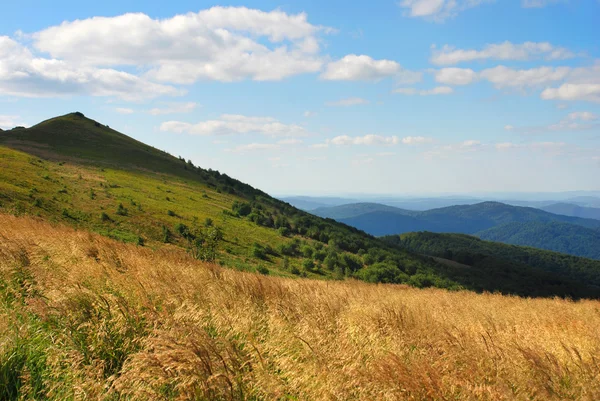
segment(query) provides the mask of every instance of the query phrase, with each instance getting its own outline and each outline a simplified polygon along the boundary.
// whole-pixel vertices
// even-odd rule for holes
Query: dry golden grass
[[[21,369],[21,398],[35,398],[35,391],[52,399],[165,399],[188,400],[236,399],[273,400],[600,400],[600,303],[596,301],[573,302],[559,299],[532,299],[431,289],[421,290],[392,285],[372,285],[355,281],[333,282],[285,279],[242,273],[198,262],[177,251],[154,251],[26,218],[0,215],[0,281],[5,300],[0,307],[0,357],[7,354],[19,337],[38,345],[46,361],[38,374],[31,368]],[[41,390],[35,390],[37,376],[42,378]]]

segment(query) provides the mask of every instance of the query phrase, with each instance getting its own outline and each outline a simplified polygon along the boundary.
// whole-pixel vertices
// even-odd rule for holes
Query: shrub
[[[314,270],[315,266],[314,262],[310,259],[305,259],[302,264],[304,269],[308,271],[312,271]]]
[[[122,203],[121,202],[118,206],[116,213],[118,215],[123,216],[127,216],[128,214],[128,209],[124,207]]]
[[[100,216],[100,218],[102,222],[107,222],[112,220],[110,218],[109,215],[104,212],[102,212]]]
[[[168,227],[167,227],[163,225],[162,228],[162,239],[163,243],[168,243],[171,241],[172,235],[172,234]]]
[[[289,228],[285,227],[280,227],[278,230],[279,234],[285,237],[286,237],[290,236],[291,232]]]
[[[266,267],[262,265],[259,265],[256,269],[260,274],[267,275],[269,274],[269,269]]]
[[[204,223],[205,227],[212,227],[213,225],[213,220],[210,218],[206,218]]]
[[[177,216],[175,212],[171,210],[168,210],[167,213],[168,216],[175,217]]]

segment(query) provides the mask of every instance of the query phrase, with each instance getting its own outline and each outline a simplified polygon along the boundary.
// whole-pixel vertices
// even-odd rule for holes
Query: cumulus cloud
[[[434,70],[433,74],[436,81],[448,85],[468,85],[480,80],[485,80],[491,83],[498,89],[507,88],[516,88],[521,89],[529,87],[541,87],[557,81],[561,81],[567,78],[574,71],[569,67],[542,67],[527,69],[515,69],[500,65],[495,67],[486,69],[476,72],[471,69],[451,67]]]
[[[336,101],[331,102],[327,102],[326,105],[332,107],[345,107],[359,105],[367,104],[370,102],[367,100],[362,98],[356,97],[350,97],[352,98],[347,98]]]
[[[387,77],[393,76],[399,73],[401,68],[397,62],[389,60],[375,60],[369,56],[350,54],[340,60],[329,63],[324,71],[321,75],[321,79],[330,80],[359,81],[377,81]]]
[[[402,0],[399,4],[401,7],[406,9],[406,15],[412,17],[418,17],[427,18],[438,22],[454,16],[463,11],[470,8],[476,7],[484,3],[494,1],[492,0]]]
[[[579,100],[596,102],[600,102],[600,84],[588,83],[590,84],[580,84],[566,83],[556,88],[546,88],[541,94],[541,98],[547,100],[554,100],[575,101]]]
[[[422,96],[435,95],[445,95],[453,93],[453,88],[445,86],[440,86],[427,90],[418,90],[414,88],[398,88],[393,91],[393,93],[408,95],[418,95]]]
[[[240,115],[232,115],[224,114],[219,119],[202,121],[195,124],[177,121],[168,121],[161,124],[160,130],[165,132],[184,133],[195,135],[209,136],[210,135],[218,136],[255,133],[273,137],[294,137],[307,135],[307,131],[303,127],[292,124],[284,124],[271,117],[252,117]]]
[[[188,113],[196,109],[199,105],[195,102],[175,102],[166,104],[164,107],[159,107],[153,108],[148,111],[149,114],[154,115],[179,114]]]
[[[448,85],[466,85],[470,84],[474,82],[478,79],[478,74],[471,69],[459,68],[443,68],[434,72],[434,77],[437,82],[442,83]]]
[[[595,121],[598,120],[598,116],[594,113],[587,111],[578,111],[570,113],[559,121],[560,122],[542,126],[533,126],[516,128],[512,128],[524,134],[541,134],[551,132],[569,131],[571,132],[576,131],[591,130],[600,128],[600,123]]]
[[[152,98],[165,95],[180,95],[184,92],[171,86],[154,83],[129,73],[112,69],[86,66],[74,66],[62,60],[34,56],[31,51],[19,43],[6,36],[0,36],[0,93],[13,96],[34,97],[48,97],[68,95],[114,96],[126,100],[138,100]]]
[[[298,74],[319,71],[323,64],[319,52],[320,48],[317,34],[330,29],[309,24],[306,13],[290,14],[277,10],[268,12],[242,7],[213,7],[202,11],[163,19],[154,19],[142,13],[130,13],[112,17],[97,17],[67,22],[33,34],[34,44],[37,49],[58,58],[82,65],[103,66],[128,65],[142,67],[147,70],[146,76],[163,82],[187,84],[203,79],[230,82],[244,79],[263,80],[278,80]]]
[[[440,49],[434,49],[431,59],[432,63],[438,65],[452,65],[464,62],[469,62],[479,60],[517,60],[522,61],[542,58],[546,60],[560,60],[575,57],[574,53],[563,47],[557,47],[547,42],[527,42],[520,44],[514,44],[508,41],[498,44],[488,44],[482,50],[466,49],[457,49],[449,45],[445,45]]]

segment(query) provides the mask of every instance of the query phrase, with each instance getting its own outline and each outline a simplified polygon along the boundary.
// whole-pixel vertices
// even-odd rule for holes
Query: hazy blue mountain
[[[598,257],[596,249],[600,249],[600,244],[597,240],[600,233],[600,220],[589,219],[555,214],[536,208],[512,206],[497,202],[483,202],[473,205],[463,205],[434,209],[422,212],[405,210],[382,205],[365,203],[318,209],[318,216],[332,218],[376,236],[392,235],[418,231],[425,231],[441,233],[458,233],[480,235],[486,239],[520,245],[531,246],[586,257]]]
[[[375,212],[383,212],[404,215],[410,215],[415,213],[414,211],[402,209],[378,203],[352,203],[349,204],[331,207],[322,207],[312,210],[311,213],[321,217],[326,217],[336,219],[345,219]]]
[[[279,199],[290,204],[295,207],[306,211],[310,211],[318,208],[336,206],[356,202],[356,199],[333,197],[320,197],[298,196],[292,196],[288,197],[280,197]]]
[[[595,219],[600,219],[600,208],[585,207],[570,203],[558,203],[542,207],[541,209],[551,213],[584,218]]]

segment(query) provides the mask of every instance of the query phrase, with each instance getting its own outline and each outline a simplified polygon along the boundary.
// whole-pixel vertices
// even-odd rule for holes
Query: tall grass
[[[559,299],[532,299],[431,289],[419,290],[397,285],[373,285],[354,281],[332,282],[280,278],[231,270],[195,261],[179,250],[152,250],[28,218],[0,215],[0,393],[0,399],[245,400],[599,400],[600,392],[600,303],[592,300],[575,302]]]

